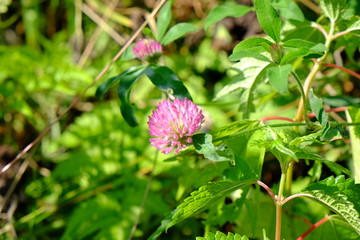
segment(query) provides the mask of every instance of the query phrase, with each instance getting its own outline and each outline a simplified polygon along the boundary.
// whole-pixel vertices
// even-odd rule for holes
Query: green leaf
[[[96,91],[95,96],[100,99],[101,99],[113,84],[119,80],[123,76],[124,72],[116,76],[109,78],[106,80],[101,84],[99,86]]]
[[[350,162],[351,166],[352,175],[355,179],[355,183],[360,183],[360,131],[360,126],[350,126],[349,129],[351,142],[352,156],[352,161]],[[346,113],[347,118],[348,122],[360,122],[360,109],[358,108],[353,107],[349,107],[347,112]]]
[[[218,6],[212,9],[206,18],[205,23],[205,30],[207,30],[210,26],[227,17],[240,17],[246,14],[250,11],[252,10],[252,8],[248,6],[242,5],[221,5],[223,6]]]
[[[212,142],[212,135],[210,134],[197,134],[192,137],[194,146],[196,150],[199,154],[203,154],[206,159],[217,162],[220,161],[229,161],[234,162],[234,156],[232,152],[225,144],[221,144],[220,146],[215,146]]]
[[[159,12],[157,20],[157,34],[156,38],[160,43],[170,23],[172,16],[171,7],[173,2],[169,1],[165,3]]]
[[[273,88],[281,94],[287,94],[289,93],[288,88],[288,76],[289,74],[292,70],[292,66],[289,64],[285,65],[278,65],[273,67],[269,67],[267,70],[267,75],[270,83]]]
[[[335,21],[339,18],[340,14],[342,11],[346,6],[346,1],[344,0],[320,0],[320,7],[323,11],[327,17],[333,21]]]
[[[224,140],[230,137],[231,135],[252,129],[259,126],[260,122],[257,120],[243,120],[245,121],[240,121],[234,122],[230,124],[215,130],[211,132],[211,134],[213,137],[213,141],[216,142],[214,141]]]
[[[268,46],[270,49],[270,47],[273,43],[270,41],[264,38],[258,37],[251,37],[253,38],[248,38],[242,41],[238,44],[237,44],[233,50],[233,53],[240,51],[252,52],[259,53],[266,52],[264,51],[268,50],[263,47],[264,44]]]
[[[162,221],[161,226],[147,239],[153,240],[160,236],[162,232],[173,226],[181,221],[194,215],[206,209],[219,200],[236,190],[247,185],[253,184],[256,178],[252,178],[250,179],[243,179],[239,181],[233,181],[225,180],[217,182],[211,182],[206,185],[201,187],[196,191],[192,192],[190,197],[186,198],[169,216]]]
[[[260,25],[263,29],[276,43],[280,43],[280,38],[281,24],[282,26],[281,20],[278,14],[275,9],[271,6],[270,1],[271,0],[255,0],[255,8],[257,17]]]
[[[196,240],[249,240],[248,237],[244,236],[240,236],[238,233],[234,234],[230,232],[229,231],[228,235],[227,235],[221,232],[217,231],[215,234],[211,232],[207,232],[205,235],[205,237],[196,237]]]
[[[171,28],[169,30],[165,35],[161,42],[162,45],[166,45],[175,40],[181,37],[187,33],[192,32],[196,32],[197,30],[197,29],[193,24],[187,23],[180,23],[175,25]]]
[[[171,94],[177,98],[183,98],[185,97],[191,100],[192,99],[187,89],[184,85],[170,68],[164,66],[150,65],[146,68],[145,73],[157,88],[158,88],[165,92],[169,92],[169,90]]]
[[[283,43],[282,46],[286,48],[286,50],[294,50],[303,48],[311,50],[313,52],[325,52],[327,49],[324,44],[312,42],[301,39],[292,39]]]
[[[117,89],[119,100],[120,98],[120,107],[121,113],[124,119],[129,125],[129,126],[134,127],[138,125],[137,121],[134,114],[134,110],[130,102],[130,96],[131,88],[135,81],[144,73],[145,67],[143,66],[136,66],[131,68],[130,68],[119,75],[119,77],[120,81]]]
[[[306,188],[302,193],[310,194],[312,198],[327,206],[333,211],[343,218],[352,227],[360,234],[360,184],[354,184],[354,179],[345,179],[344,176],[339,176],[335,178],[332,176],[324,180],[316,183]]]
[[[309,101],[312,112],[314,112],[317,119],[323,127],[324,126],[328,123],[328,113],[325,112],[323,106],[323,100],[314,95],[313,91],[314,90],[310,89],[309,94]]]
[[[267,62],[271,62],[271,60],[265,56],[259,53],[253,52],[249,52],[240,50],[236,50],[238,51],[232,53],[229,57],[229,60],[232,61],[237,61],[243,59],[241,58],[251,57],[257,59],[261,61]]]
[[[294,1],[290,0],[282,0],[272,3],[272,6],[280,11],[280,15],[289,20],[293,20],[301,22],[303,22],[305,19],[304,15],[299,7]]]

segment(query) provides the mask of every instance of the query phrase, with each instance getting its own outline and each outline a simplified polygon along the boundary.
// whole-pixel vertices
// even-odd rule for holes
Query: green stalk
[[[319,70],[327,55],[329,51],[330,46],[332,42],[335,28],[335,21],[331,21],[330,28],[328,35],[326,37],[325,48],[326,46],[327,50],[322,57],[317,60],[314,65],[306,79],[304,85],[303,89],[305,93],[305,98],[307,99],[309,90],[315,77]],[[301,121],[303,117],[304,107],[304,103],[303,99],[300,99],[299,105],[298,107],[298,111],[294,120],[297,121]]]
[[[283,203],[282,202],[284,197],[283,194],[285,184],[286,180],[286,171],[288,170],[285,170],[281,175],[280,184],[277,198],[276,199],[276,227],[275,236],[275,240],[281,240],[281,234],[282,216],[282,207]]]

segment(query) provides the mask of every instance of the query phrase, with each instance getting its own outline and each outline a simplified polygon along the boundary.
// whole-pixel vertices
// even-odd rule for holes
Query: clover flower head
[[[139,59],[144,60],[150,57],[153,57],[162,53],[162,45],[154,40],[152,39],[142,39],[138,41],[137,41],[136,45],[133,46],[132,49],[133,52]]]
[[[204,121],[204,116],[201,109],[199,109],[191,100],[185,99],[174,99],[173,101],[169,99],[160,102],[156,110],[154,110],[149,118],[148,124],[151,144],[162,151],[162,153],[167,154],[174,150],[177,155],[183,148],[185,148],[192,143],[192,135],[200,130],[201,126]]]

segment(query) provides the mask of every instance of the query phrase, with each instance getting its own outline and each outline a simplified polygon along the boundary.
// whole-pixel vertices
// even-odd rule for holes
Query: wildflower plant
[[[6,224],[0,230],[12,232],[12,239],[48,239],[61,232],[61,239],[141,239],[246,240],[250,239],[287,240],[360,240],[360,101],[357,97],[360,75],[351,69],[359,69],[360,29],[359,0],[322,0],[314,1],[272,0],[252,0],[253,6],[238,5],[233,1],[223,1],[207,13],[200,0],[193,7],[197,15],[205,18],[189,23],[184,21],[173,25],[172,10],[173,0],[160,0],[157,7],[162,9],[146,17],[152,31],[144,30],[141,37],[135,34],[130,39],[140,39],[131,46],[133,40],[126,42],[127,57],[121,58],[132,66],[105,80],[97,88],[95,96],[101,98],[115,85],[122,119],[118,119],[112,105],[90,103],[98,110],[77,116],[75,121],[58,122],[65,114],[52,113],[56,119],[30,144],[9,164],[2,169],[3,174],[56,124],[52,137],[65,128],[65,135],[56,143],[45,141],[40,149],[45,152],[45,158],[55,158],[52,164],[44,164],[31,156],[20,167],[14,178],[19,179],[27,166],[31,166],[34,175],[43,177],[31,182],[21,194],[31,196],[35,203],[20,212],[30,212],[18,220],[12,209],[22,202],[23,197],[14,200],[12,205],[4,203],[12,199],[11,192],[17,189],[15,180],[0,203],[0,209],[10,209],[1,220]],[[231,53],[210,48],[213,38],[225,36],[221,19],[241,17],[253,11],[263,32],[242,40],[233,47]],[[1,75],[6,87],[0,90],[0,101],[16,95],[16,87],[25,84],[12,84],[14,69],[7,67]],[[178,48],[176,40],[190,33],[199,31],[202,38],[201,47],[192,49]],[[132,89],[143,87],[135,84],[142,76],[156,87],[157,94],[133,96]],[[216,65],[223,76],[206,95],[207,79],[204,68]],[[1,57],[6,67],[12,62],[25,66],[34,59],[25,60],[10,52]],[[26,114],[31,114],[32,99],[23,103]],[[143,98],[144,111],[136,111],[139,98]],[[7,101],[14,106],[15,113],[22,104],[16,101]],[[355,86],[351,95],[343,89],[350,84]],[[74,100],[66,111],[75,106],[88,109]],[[4,114],[4,122],[10,125],[12,115]],[[5,25],[22,20],[16,17],[7,21]],[[68,122],[74,122],[71,128],[62,126]],[[106,66],[94,83],[108,70]],[[28,12],[34,13],[34,7],[26,7]],[[213,57],[202,61],[210,52]],[[122,23],[122,16],[113,18]],[[152,160],[153,166],[149,171],[148,165]],[[227,69],[218,67],[223,62]],[[15,120],[16,126],[24,120]],[[53,166],[57,166],[54,171],[47,170]],[[35,24],[23,24],[27,28]],[[35,228],[42,223],[44,228]],[[19,76],[25,81],[30,78]],[[191,92],[200,94],[192,97]],[[13,61],[5,61],[12,56]],[[31,28],[24,32],[32,33]]]
[[[335,227],[335,231],[340,231],[344,236],[338,239],[358,239],[360,235],[360,198],[359,157],[358,152],[354,151],[355,166],[352,171],[313,152],[312,146],[316,144],[328,144],[336,139],[343,139],[346,126],[355,126],[350,128],[351,140],[358,143],[359,133],[359,109],[347,106],[349,123],[332,121],[325,109],[324,102],[311,87],[313,82],[338,38],[346,34],[350,40],[358,37],[352,33],[360,30],[359,16],[351,16],[351,11],[346,9],[345,1],[320,0],[320,8],[323,14],[316,23],[310,23],[306,20],[299,7],[292,1],[283,0],[291,6],[291,11],[283,4],[274,4],[269,0],[254,0],[254,8],[240,5],[225,5],[214,7],[205,20],[205,30],[209,30],[216,23],[226,17],[240,17],[254,9],[258,20],[267,37],[252,37],[244,40],[235,46],[229,58],[234,64],[233,80],[216,93],[215,100],[238,94],[240,120],[218,129],[213,129],[207,133],[198,133],[204,120],[202,112],[191,100],[191,96],[184,85],[168,67],[155,65],[136,66],[105,82],[98,90],[99,96],[104,94],[112,82],[119,80],[118,90],[122,114],[130,126],[137,126],[129,100],[130,86],[144,73],[160,89],[166,93],[171,93],[168,99],[161,101],[149,118],[148,125],[151,145],[167,154],[174,152],[186,159],[190,155],[198,154],[205,161],[210,161],[216,164],[229,163],[221,178],[210,182],[196,190],[167,217],[148,239],[155,240],[170,227],[206,209],[220,215],[220,220],[207,221],[213,228],[221,222],[230,221],[244,236],[236,235],[237,239],[260,238],[258,229],[251,233],[243,231],[245,223],[236,223],[240,220],[254,217],[240,205],[249,199],[247,194],[251,195],[251,186],[255,184],[263,188],[274,204],[273,217],[274,223],[268,224],[262,229],[262,237],[266,239],[269,232],[274,235],[275,240],[283,239],[283,208],[285,204],[296,198],[312,199],[329,208],[335,215],[326,216],[307,231],[301,223],[286,219],[294,224],[292,236],[299,236],[299,240],[304,238],[325,222],[340,218],[344,221]],[[256,110],[255,101],[259,96],[257,91],[261,85],[269,85],[276,94],[285,96],[291,93],[298,95],[300,99],[296,115],[293,119],[286,117],[270,117],[266,116],[259,120],[250,118]],[[292,189],[294,165],[303,160],[315,162],[314,167],[325,165],[337,175],[319,181],[319,173],[308,186],[294,194]],[[164,46],[182,35],[193,30],[193,26],[186,23],[175,25],[165,35],[170,19],[171,1],[162,10],[157,21],[158,31],[157,37]],[[263,165],[266,151],[277,159],[281,173],[277,194],[261,180]],[[162,48],[155,40],[146,39],[138,41],[133,48],[133,53],[141,60],[155,59],[152,57],[160,53]],[[232,218],[224,214],[226,206],[212,208],[212,204],[221,201],[233,191],[239,189],[243,190],[241,196],[233,199],[237,215]],[[300,63],[311,59],[315,63],[304,80],[299,77],[296,68]],[[222,239],[233,239],[234,234],[212,233],[206,232],[205,236],[197,239],[213,239],[217,236]],[[281,29],[285,21],[289,24],[302,23],[302,28],[293,27],[289,32]],[[316,38],[309,37],[305,39],[302,30],[305,28],[316,33]],[[267,124],[272,120],[281,120],[287,122],[282,124]],[[327,239],[325,235],[320,237],[313,233],[314,239]],[[323,228],[329,232],[331,227],[327,225]],[[339,107],[337,111],[344,111],[345,107]],[[180,151],[188,146],[190,151]],[[342,17],[345,11],[349,14]],[[346,72],[353,74],[348,68]],[[293,83],[290,87],[289,78]],[[290,239],[288,233],[285,238]]]

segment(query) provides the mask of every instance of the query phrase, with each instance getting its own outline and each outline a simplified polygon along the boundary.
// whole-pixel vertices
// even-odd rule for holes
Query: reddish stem
[[[337,107],[339,108],[334,108],[325,110],[325,112],[342,112],[347,110],[347,107]],[[308,113],[308,118],[312,118],[315,117],[315,113],[310,113],[309,115]]]
[[[357,78],[358,79],[360,79],[360,74],[357,73],[346,68],[336,65],[336,64],[325,63],[321,65],[323,65],[323,66],[336,68],[341,70]]]
[[[276,196],[268,186],[264,183],[258,180],[256,183],[265,189],[274,201],[275,203],[276,199]]]
[[[285,117],[275,116],[267,116],[269,117],[265,117],[261,119],[260,120],[260,121],[265,122],[271,120],[283,120],[291,122],[295,122],[293,119]]]
[[[303,234],[299,237],[298,236],[297,240],[302,240],[313,231],[321,225],[330,219],[330,216],[328,216],[324,218],[319,221],[313,225]]]

